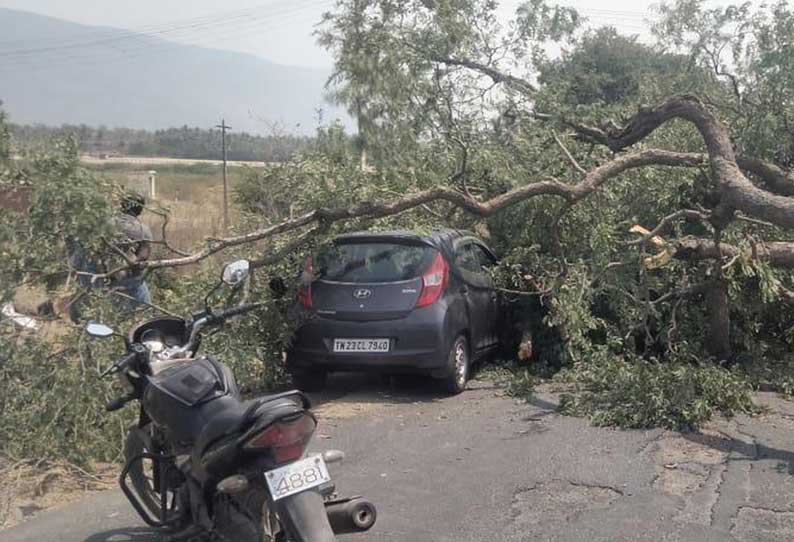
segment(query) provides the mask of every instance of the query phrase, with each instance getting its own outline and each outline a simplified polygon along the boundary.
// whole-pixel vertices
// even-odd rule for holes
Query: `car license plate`
[[[334,340],[333,351],[337,353],[351,352],[356,353],[389,352],[390,348],[390,340],[381,338],[375,339],[350,339],[338,338]]]
[[[321,455],[315,455],[282,467],[266,472],[265,477],[273,499],[278,500],[321,485],[331,480],[325,463]]]

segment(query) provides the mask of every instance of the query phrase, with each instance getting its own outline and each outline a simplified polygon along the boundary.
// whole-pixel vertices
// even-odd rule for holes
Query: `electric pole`
[[[228,194],[227,171],[227,153],[226,134],[227,130],[231,130],[231,126],[225,125],[225,119],[222,119],[222,124],[215,127],[222,130],[223,170],[223,219],[224,233],[228,232],[229,223],[228,214]]]

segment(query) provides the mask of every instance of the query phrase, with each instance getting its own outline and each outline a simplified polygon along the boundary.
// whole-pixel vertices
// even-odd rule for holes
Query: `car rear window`
[[[436,252],[434,248],[428,246],[383,242],[368,242],[366,243],[347,243],[330,245],[321,250],[317,259],[317,270],[321,279],[339,282],[361,283],[392,282],[412,279],[417,277],[430,265]]]

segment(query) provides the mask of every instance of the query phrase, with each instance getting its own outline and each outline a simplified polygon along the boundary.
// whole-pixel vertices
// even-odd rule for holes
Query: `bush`
[[[616,356],[605,355],[597,360],[577,363],[566,377],[574,386],[574,391],[563,395],[559,410],[566,414],[588,417],[596,426],[612,425],[624,428],[642,428],[661,427],[677,430],[695,430],[718,412],[727,416],[754,411],[750,384],[737,372],[711,364],[693,364],[681,362],[661,363],[636,357],[628,359]]]
[[[6,328],[0,338],[0,420],[0,455],[21,458],[64,460],[87,466],[93,461],[112,461],[118,457],[123,435],[137,413],[132,409],[126,409],[120,414],[110,415],[105,412],[105,403],[120,393],[113,391],[113,381],[99,379],[98,367],[109,363],[109,344],[100,344],[90,349],[78,346],[81,342],[75,332],[62,338],[61,343],[71,345],[66,348],[32,336],[17,336]]]

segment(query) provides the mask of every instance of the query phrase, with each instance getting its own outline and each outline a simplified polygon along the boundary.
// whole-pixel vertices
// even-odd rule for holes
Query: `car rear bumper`
[[[430,373],[442,377],[447,371],[447,363],[449,334],[445,329],[445,303],[439,303],[435,306],[412,311],[409,315],[402,319],[363,322],[355,321],[337,320],[316,315],[298,329],[293,344],[287,353],[287,365],[289,370],[320,368],[330,371],[363,371],[419,373]],[[368,353],[341,353],[333,351],[334,338],[355,339],[390,339],[390,352]]]

